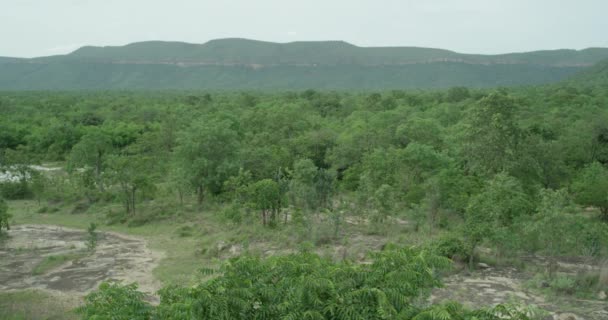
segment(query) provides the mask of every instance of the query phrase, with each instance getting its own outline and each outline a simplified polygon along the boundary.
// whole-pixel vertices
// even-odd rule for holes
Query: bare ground
[[[143,239],[110,232],[98,232],[98,241],[95,251],[38,275],[33,274],[34,268],[48,256],[82,253],[86,253],[86,232],[57,226],[39,225],[16,225],[9,232],[9,238],[0,242],[0,291],[12,291],[26,289],[37,289],[63,296],[82,297],[97,287],[101,281],[115,280],[127,283],[137,282],[141,291],[146,292],[152,302],[158,299],[153,295],[162,285],[153,277],[152,272],[164,254],[149,249]]]
[[[608,319],[608,301],[587,300],[563,297],[546,297],[539,293],[526,289],[525,282],[531,278],[532,274],[510,267],[498,267],[476,271],[470,274],[465,271],[455,274],[444,279],[445,287],[434,290],[429,302],[433,303],[451,300],[460,302],[470,307],[485,307],[502,303],[517,302],[529,305],[535,305],[549,312],[549,319],[572,320],[583,319],[604,320]],[[560,262],[561,273],[571,273],[577,269],[589,267],[579,264]],[[527,262],[543,265],[543,261],[536,260]]]

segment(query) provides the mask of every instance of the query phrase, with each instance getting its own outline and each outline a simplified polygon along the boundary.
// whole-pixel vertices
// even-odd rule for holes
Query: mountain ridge
[[[608,57],[608,48],[590,48],[582,50],[561,49],[493,55],[465,54],[443,49],[416,47],[361,47],[342,41],[304,41],[278,43],[238,38],[216,39],[202,44],[173,41],[153,41],[137,42],[122,46],[84,46],[68,54],[34,58],[0,58],[0,90],[69,90],[92,89],[306,89],[367,89],[442,88],[453,86],[485,87],[494,86],[513,86],[559,82]]]
[[[477,64],[535,64],[553,66],[590,66],[608,56],[608,48],[588,48],[580,50],[568,49],[546,50],[497,54],[467,54],[444,49],[412,46],[393,46],[367,47],[359,46],[343,41],[300,41],[279,43],[239,38],[214,39],[202,44],[175,41],[142,41],[120,46],[84,46],[68,54],[31,58],[11,58],[24,62],[42,62],[56,59],[77,58],[110,62],[119,61],[178,62],[197,62],[213,64],[268,65],[342,65],[346,64],[369,65],[393,65],[436,62],[459,62]]]

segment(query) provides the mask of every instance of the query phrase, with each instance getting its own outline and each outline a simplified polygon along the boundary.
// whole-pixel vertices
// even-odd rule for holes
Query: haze
[[[462,1],[438,0],[310,0],[306,1],[272,0],[236,0],[214,1],[188,0],[159,1],[141,0],[59,0],[47,1],[25,0],[0,0],[0,56],[32,57],[67,53],[84,45],[118,45],[147,40],[165,40],[201,43],[217,38],[238,37],[279,42],[311,40],[344,40],[360,46],[417,46],[442,48],[467,53],[500,53],[565,48],[608,47],[606,32],[608,28],[608,2],[604,0],[553,1],[547,0],[466,0]]]

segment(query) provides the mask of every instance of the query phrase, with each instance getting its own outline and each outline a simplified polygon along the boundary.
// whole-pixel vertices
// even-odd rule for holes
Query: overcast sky
[[[418,46],[443,48],[468,53],[500,53],[563,48],[608,47],[608,0],[212,0],[0,0],[0,56],[30,57],[67,53],[83,45],[118,45],[147,40],[169,40],[202,43],[212,39],[234,37],[281,42],[308,40],[344,40],[360,46]]]

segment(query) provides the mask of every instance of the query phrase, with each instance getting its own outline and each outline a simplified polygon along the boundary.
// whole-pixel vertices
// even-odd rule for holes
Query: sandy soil
[[[39,275],[33,275],[34,268],[47,256],[86,252],[86,232],[57,226],[37,225],[17,225],[10,230],[8,239],[0,242],[0,291],[28,289],[39,289],[62,295],[83,296],[98,286],[101,281],[118,280],[126,283],[137,282],[141,291],[146,292],[152,301],[158,299],[153,295],[161,286],[160,282],[153,278],[152,272],[162,257],[162,253],[149,249],[143,239],[110,232],[98,232],[98,243],[94,252],[83,257],[66,263]]]

